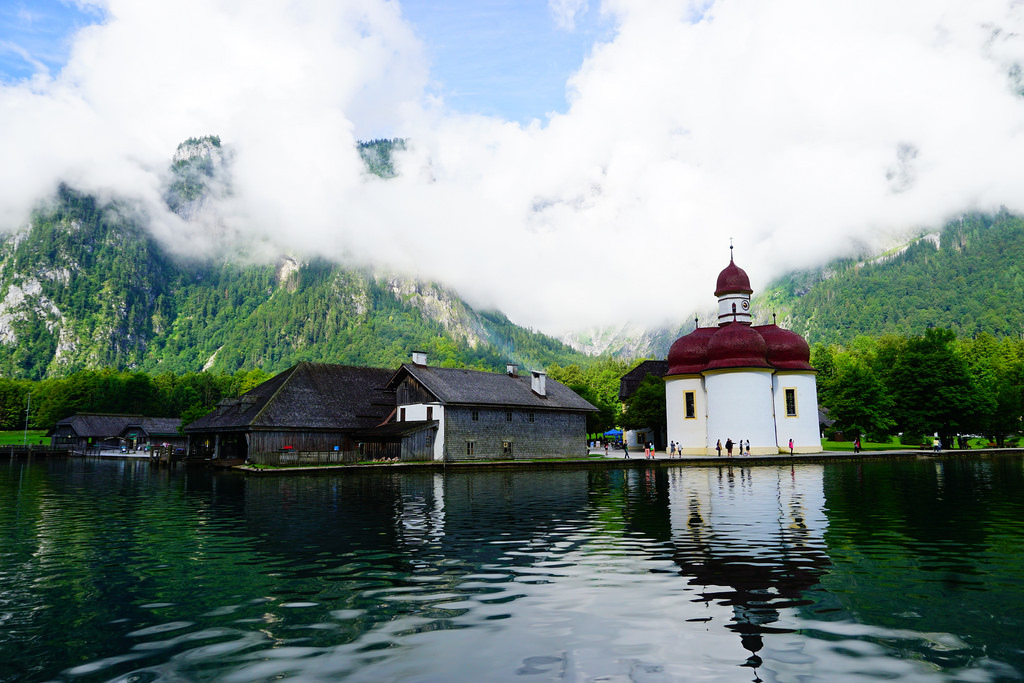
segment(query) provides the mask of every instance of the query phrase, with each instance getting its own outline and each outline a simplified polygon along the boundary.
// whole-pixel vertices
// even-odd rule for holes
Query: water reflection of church
[[[815,587],[830,564],[823,538],[826,526],[821,466],[803,466],[797,469],[730,467],[706,468],[673,468],[667,471],[670,525],[675,562],[705,603],[731,609],[728,613],[712,610],[709,620],[729,620],[723,625],[740,636],[743,647],[750,653],[749,666],[758,666],[763,634],[790,632],[789,628],[776,626],[784,609],[811,604],[806,592]]]

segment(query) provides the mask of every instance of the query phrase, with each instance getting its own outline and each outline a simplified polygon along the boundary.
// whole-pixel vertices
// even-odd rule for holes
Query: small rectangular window
[[[533,412],[529,412],[531,413],[528,413],[528,422],[530,423],[534,423],[535,419],[535,415]]]
[[[432,435],[427,434],[425,438],[425,444],[428,448],[432,446]]]
[[[797,415],[796,389],[788,388],[785,391],[786,413],[786,417],[796,417]]]
[[[470,441],[466,443],[466,453],[468,457],[474,455],[474,450],[475,442]]]
[[[685,419],[696,419],[696,397],[694,391],[684,391],[685,403]]]
[[[474,421],[478,421],[479,419],[479,411],[474,409],[471,413],[471,420]]]
[[[512,411],[506,411],[505,416],[506,422],[512,422]]]
[[[403,422],[406,421],[406,407],[405,409],[404,407],[400,409],[400,416],[399,421]]]
[[[508,456],[513,456],[513,442],[509,441],[502,441],[502,451],[503,455]]]

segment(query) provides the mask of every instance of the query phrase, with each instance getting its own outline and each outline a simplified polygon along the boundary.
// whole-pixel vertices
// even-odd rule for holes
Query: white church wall
[[[751,455],[777,454],[778,450],[772,400],[772,370],[746,368],[739,370],[713,371],[706,373],[705,382],[707,390],[707,437],[709,452],[715,453],[714,447],[719,438],[724,444],[729,437],[736,443],[741,439],[751,441]]]
[[[774,409],[778,426],[778,448],[788,452],[790,437],[794,442],[794,452],[803,453],[814,453],[822,451],[818,419],[816,381],[814,373],[777,373],[773,379]],[[795,405],[788,405],[787,390],[792,391],[795,399]],[[795,416],[789,413],[795,408]]]
[[[707,400],[702,377],[697,376],[666,380],[666,401],[668,436],[669,441],[682,445],[683,453],[693,455],[704,455],[708,453],[707,410]],[[694,403],[694,415],[691,419],[686,416],[686,394],[692,392]]]

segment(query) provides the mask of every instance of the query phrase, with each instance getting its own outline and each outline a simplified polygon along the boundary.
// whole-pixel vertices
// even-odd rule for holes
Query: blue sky
[[[601,17],[597,8],[584,8],[575,13],[572,27],[560,27],[548,3],[540,0],[411,0],[400,3],[403,16],[411,23],[418,38],[423,41],[431,66],[431,91],[443,97],[448,106],[459,112],[495,116],[522,123],[566,110],[566,80],[578,69],[595,42],[612,38],[611,20]],[[57,0],[15,0],[0,7],[0,77],[9,82],[31,77],[42,66],[55,76],[67,60],[72,34],[83,26],[102,21],[102,12],[95,8]]]
[[[546,2],[515,0],[427,1],[402,3],[403,13],[413,24],[418,35],[425,43],[433,64],[432,75],[440,84],[440,91],[449,105],[460,111],[500,116],[510,120],[526,122],[552,111],[564,112],[566,108],[565,91],[567,77],[579,68],[593,43],[611,37],[611,26],[607,20],[602,21],[596,9],[587,10],[578,17],[572,30],[558,27]]]
[[[79,28],[98,21],[101,17],[99,12],[80,8],[54,0],[14,0],[3,3],[0,7],[0,73],[5,81],[17,80],[30,77],[42,67],[55,74],[67,60],[71,35]]]

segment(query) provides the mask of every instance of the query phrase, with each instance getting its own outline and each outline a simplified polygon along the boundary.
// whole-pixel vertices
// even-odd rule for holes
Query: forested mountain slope
[[[811,343],[845,343],[857,335],[880,336],[888,334],[919,335],[929,328],[950,329],[959,337],[973,337],[984,331],[997,337],[1018,337],[1024,333],[1024,218],[1003,212],[995,215],[967,215],[948,224],[940,233],[928,235],[895,252],[869,261],[839,261],[816,273],[796,273],[775,283],[762,297],[755,297],[755,305],[764,312],[774,309],[785,315],[785,325],[802,334]]]
[[[245,265],[224,260],[190,261],[172,257],[126,212],[63,186],[53,205],[36,213],[28,230],[0,238],[0,376],[38,379],[93,368],[137,369],[152,372],[233,371],[257,367],[273,373],[302,360],[391,367],[408,360],[413,349],[427,351],[430,363],[500,370],[509,359],[529,367],[568,365],[586,358],[562,343],[511,324],[501,313],[475,311],[455,294],[438,285],[366,269],[351,269],[323,261],[301,262],[284,255],[274,265]],[[185,217],[202,209],[204,197],[210,191],[230,191],[218,138],[189,139],[175,156],[173,181],[166,190],[167,203]],[[386,177],[390,170],[389,153],[397,141],[380,141],[360,147],[369,168]]]

